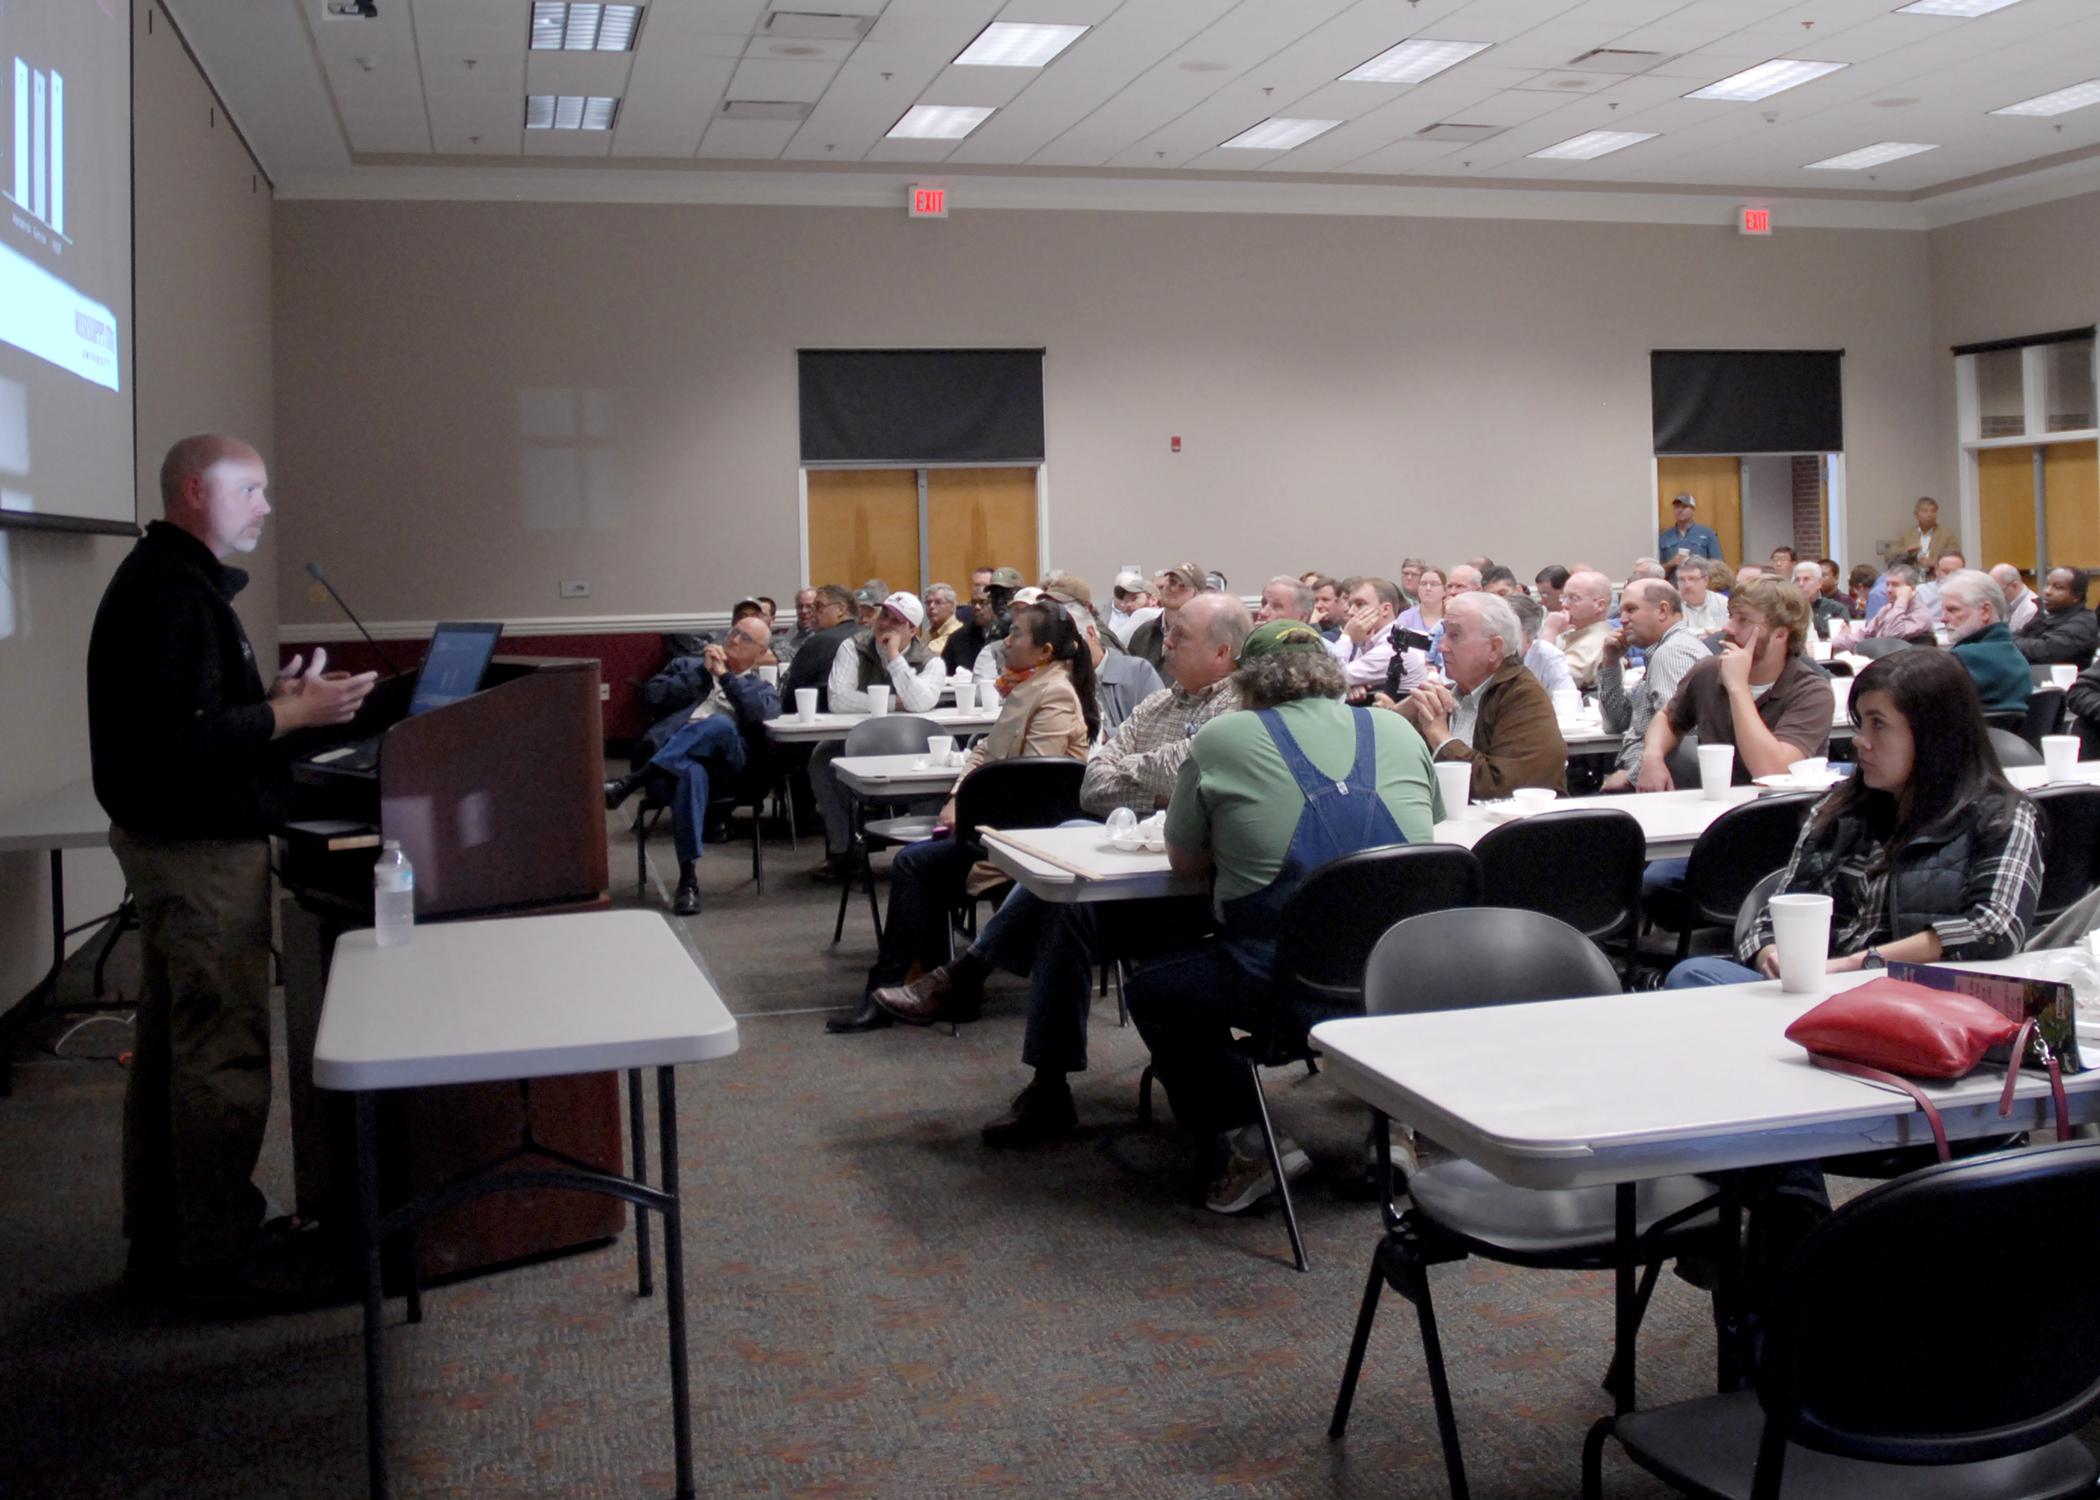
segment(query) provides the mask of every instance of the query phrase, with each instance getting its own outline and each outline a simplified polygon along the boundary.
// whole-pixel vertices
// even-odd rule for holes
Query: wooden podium
[[[480,692],[422,715],[404,717],[407,679],[400,679],[355,729],[366,734],[385,724],[377,773],[341,773],[309,761],[296,768],[298,818],[285,832],[282,865],[288,890],[280,908],[295,1172],[299,1213],[344,1229],[355,1223],[351,1114],[344,1098],[312,1088],[311,1059],[334,941],[342,932],[371,925],[371,874],[379,839],[397,839],[415,868],[418,923],[603,906],[608,882],[597,661],[497,656]],[[382,1196],[388,1205],[438,1185],[532,1140],[618,1173],[624,1170],[618,1079],[602,1074],[515,1083],[401,1090],[384,1096],[381,1114]],[[615,1199],[551,1191],[495,1195],[470,1202],[424,1227],[414,1242],[419,1273],[435,1279],[613,1237],[625,1226],[626,1206]]]

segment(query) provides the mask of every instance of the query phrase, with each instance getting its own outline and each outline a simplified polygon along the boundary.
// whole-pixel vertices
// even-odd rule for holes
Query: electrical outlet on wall
[[[601,682],[600,687],[600,698],[601,702],[609,701],[610,695],[610,683]]]
[[[566,579],[559,582],[559,597],[564,599],[585,598],[590,596],[590,583],[586,580],[572,580]]]

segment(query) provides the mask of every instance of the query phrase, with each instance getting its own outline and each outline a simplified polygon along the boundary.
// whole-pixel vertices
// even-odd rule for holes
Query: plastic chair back
[[[2019,731],[2023,739],[2038,749],[2042,736],[2062,733],[2066,714],[2066,692],[2051,685],[2047,689],[2035,691],[2029,699],[2023,723]]]
[[[1645,836],[1638,822],[1624,811],[1577,808],[1528,816],[1493,829],[1475,844],[1473,851],[1482,868],[1484,904],[1535,911],[1559,918],[1594,940],[1608,938],[1638,919],[1642,881],[1647,861]]]
[[[1757,882],[1746,896],[1737,914],[1731,944],[1731,954],[1739,954],[1758,917],[1778,889],[1785,872],[1784,867],[1773,871]]]
[[[2039,749],[2012,730],[1988,724],[1986,733],[2003,769],[2044,764]]]
[[[886,715],[868,719],[853,726],[846,735],[840,754],[846,756],[864,756],[918,754],[926,752],[931,735],[943,732],[934,720],[914,715]]]
[[[1450,844],[1405,844],[1368,849],[1341,856],[1307,875],[1285,906],[1274,973],[1279,983],[1323,1004],[1348,1005],[1361,1001],[1365,968],[1372,949],[1392,925],[1419,914],[1479,903],[1483,887],[1481,866],[1471,851]]]
[[[1079,794],[1085,768],[1084,762],[1064,757],[1022,757],[980,764],[956,789],[956,837],[975,840],[979,826],[998,828],[1050,827],[1080,816]]]
[[[1702,784],[1698,755],[1699,741],[1697,733],[1684,735],[1666,757],[1666,767],[1676,788],[1686,790],[1698,790]]]
[[[2100,1235],[2100,1143],[2081,1141],[1929,1167],[1872,1189],[1840,1209],[1803,1243],[1782,1273],[1769,1308],[1756,1390],[1768,1417],[1794,1441],[1819,1450],[1881,1462],[1943,1464],[1980,1461],[2034,1449],[2076,1430],[2100,1407],[2100,1280],[2079,1273],[2060,1253]]]
[[[1748,893],[1762,878],[1786,865],[1806,816],[1822,794],[1813,791],[1764,796],[1730,809],[1713,822],[1695,843],[1688,861],[1684,887],[1687,900],[1701,925],[1731,927]]]
[[[2042,821],[2044,872],[2033,926],[2038,928],[2054,919],[2094,889],[2096,852],[2100,850],[2100,785],[2045,787],[2030,794]]]
[[[1475,907],[1436,912],[1410,918],[1392,927],[1373,949],[1364,980],[1365,1009],[1372,1016],[1456,1009],[1617,993],[1621,985],[1610,963],[1588,937],[1560,920],[1537,912],[1497,907]]]

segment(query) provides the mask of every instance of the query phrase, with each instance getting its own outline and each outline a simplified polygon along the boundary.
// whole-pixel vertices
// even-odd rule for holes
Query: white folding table
[[[73,931],[115,921],[112,939],[130,923],[129,895],[116,911],[69,929],[65,918],[63,856],[67,849],[109,847],[111,822],[95,795],[90,777],[82,777],[53,791],[24,798],[0,810],[0,852],[38,852],[47,854],[51,892],[51,962],[43,977],[0,1018],[0,1097],[11,1092],[11,1066],[15,1037],[54,998],[65,959],[65,940]],[[101,995],[101,974],[111,945],[106,943],[96,965],[96,995]]]
[[[653,1291],[645,1210],[663,1214],[677,1495],[693,1495],[674,1067],[725,1056],[738,1049],[738,1028],[715,989],[661,913],[635,910],[558,914],[419,926],[409,944],[380,949],[371,930],[352,932],[337,943],[315,1047],[314,1084],[354,1095],[364,1313],[369,1488],[374,1498],[386,1495],[381,1256],[383,1241],[437,1212],[493,1191],[532,1187],[595,1192],[624,1199],[635,1207],[639,1292]],[[464,1176],[380,1213],[376,1137],[376,1095],[390,1089],[541,1077],[626,1070],[634,1170],[628,1178],[534,1142],[528,1125],[521,1145]],[[662,1188],[647,1185],[641,1069],[656,1068]],[[407,1290],[408,1320],[421,1321],[421,1299],[411,1241]],[[546,1158],[554,1167],[505,1168],[528,1155]]]
[[[854,727],[878,716],[867,714],[819,713],[806,720],[796,717],[791,704],[779,718],[767,721],[766,726],[769,737],[779,743],[809,743],[845,739]],[[999,709],[979,706],[965,713],[951,706],[944,706],[912,716],[907,710],[892,707],[892,716],[911,716],[927,719],[936,724],[941,732],[962,735],[980,733],[990,728],[998,718]]]
[[[962,768],[959,764],[934,764],[926,753],[911,754],[839,757],[832,761],[832,770],[842,788],[865,801],[899,801],[946,794],[960,777]]]

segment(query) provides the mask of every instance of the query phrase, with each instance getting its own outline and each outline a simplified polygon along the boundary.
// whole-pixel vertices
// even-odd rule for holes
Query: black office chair
[[[2043,736],[2062,733],[2066,714],[2066,692],[2051,686],[2045,689],[2035,691],[2030,697],[2022,724],[2018,731],[2023,739],[2038,749]]]
[[[2027,720],[2026,709],[2009,711],[1987,712],[1982,716],[1987,728],[2022,737]]]
[[[1085,768],[1084,762],[1061,757],[1021,757],[980,764],[956,789],[954,838],[975,845],[980,843],[978,829],[1019,829],[1052,827],[1081,816],[1079,796]],[[974,894],[964,887],[947,928],[951,955],[957,918],[971,937],[976,933],[976,906],[983,900],[996,906],[1013,887],[1009,880]],[[951,1034],[960,1030],[951,1024]]]
[[[1306,875],[1282,912],[1270,1012],[1264,1024],[1236,1043],[1234,1049],[1252,1075],[1265,1142],[1297,1269],[1309,1268],[1259,1070],[1302,1062],[1314,1069],[1317,1053],[1309,1037],[1308,1011],[1322,1019],[1363,1009],[1365,966],[1374,947],[1394,924],[1421,913],[1474,905],[1482,898],[1482,870],[1472,852],[1454,845],[1402,843],[1344,854]],[[1139,1079],[1139,1123],[1151,1124],[1153,1069],[1148,1062]]]
[[[2100,786],[2090,785],[2046,786],[2030,794],[2042,819],[2044,875],[2032,926],[2040,929],[2091,891],[2100,872]]]
[[[865,889],[878,942],[881,935],[881,914],[875,893],[871,857],[879,849],[911,843],[931,836],[936,822],[932,815],[892,814],[872,819],[865,818],[866,806],[856,799],[853,833],[849,848],[854,867],[843,875],[833,943],[841,941],[845,915],[856,876]],[[907,714],[877,716],[851,727],[842,745],[839,756],[915,755],[926,753],[931,736],[942,731],[932,719]]]
[[[1537,911],[1568,923],[1600,946],[1623,935],[1625,948],[1623,977],[1630,982],[1635,968],[1640,923],[1642,878],[1647,865],[1646,838],[1637,820],[1625,812],[1574,807],[1525,817],[1490,830],[1472,849],[1482,868],[1482,904]]]
[[[2043,764],[2043,758],[2038,748],[2013,730],[1987,723],[1987,735],[2002,768],[2009,769],[2016,767],[2037,766]]]
[[[1732,928],[1747,892],[1763,877],[1787,863],[1805,817],[1822,794],[1813,791],[1764,796],[1733,807],[1716,819],[1696,841],[1688,861],[1682,889],[1653,889],[1643,896],[1644,911],[1656,927],[1677,932],[1676,961],[1689,957],[1692,935],[1701,929]]]
[[[1812,1500],[2001,1500],[2092,1495],[2100,1466],[2075,1434],[2100,1408],[2100,1283],[2085,1275],[2049,1275],[2047,1294],[2001,1298],[1984,1289],[2037,1288],[2036,1254],[2042,1244],[2085,1245],[2100,1228],[2100,1143],[2075,1143],[1931,1167],[1870,1190],[1839,1209],[1804,1242],[1780,1277],[1768,1308],[1755,1388],[1604,1418],[1592,1428],[1584,1447],[1583,1495],[1599,1500],[1604,1442],[1615,1436],[1635,1463],[1687,1495]]]
[[[1476,1255],[1502,1263],[1545,1269],[1596,1270],[1620,1266],[1614,1186],[1549,1191],[1512,1186],[1465,1160],[1438,1161],[1409,1177],[1405,1186],[1412,1206],[1403,1211],[1393,1202],[1388,1119],[1376,1115],[1386,1231],[1376,1250],[1329,1429],[1332,1439],[1345,1431],[1379,1299],[1387,1285],[1415,1304],[1452,1495],[1467,1494],[1461,1450],[1427,1277],[1430,1266]],[[1572,927],[1537,912],[1484,907],[1427,914],[1398,924],[1374,948],[1365,976],[1366,1009],[1376,1015],[1478,1007],[1616,993],[1619,987],[1610,963],[1589,939]],[[1695,1176],[1671,1176],[1640,1183],[1636,1194],[1634,1263],[1646,1267],[1635,1300],[1637,1328],[1663,1261],[1683,1253],[1713,1252],[1715,1187]],[[1634,1352],[1631,1343],[1618,1351],[1630,1383]]]

